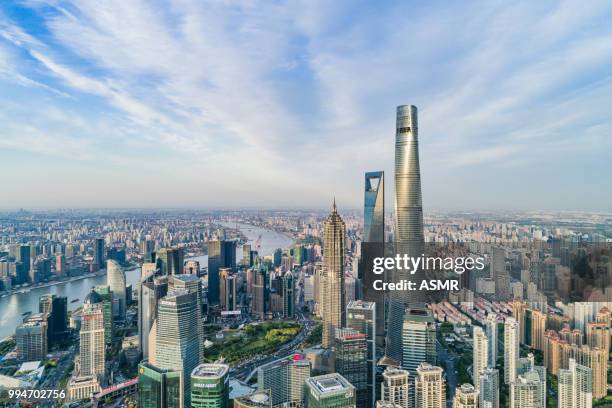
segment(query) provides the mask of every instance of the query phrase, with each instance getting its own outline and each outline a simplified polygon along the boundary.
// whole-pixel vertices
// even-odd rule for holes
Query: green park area
[[[293,322],[279,322],[268,322],[256,324],[250,324],[242,329],[225,332],[223,340],[217,342],[212,346],[205,350],[205,357],[208,362],[213,362],[223,357],[226,363],[231,365],[235,363],[256,355],[263,355],[272,353],[276,351],[278,347],[292,340],[301,331],[301,325]]]

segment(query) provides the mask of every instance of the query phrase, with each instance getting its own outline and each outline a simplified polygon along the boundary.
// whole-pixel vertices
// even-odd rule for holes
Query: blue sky
[[[0,207],[247,207],[327,207],[335,194],[340,207],[361,207],[364,171],[386,170],[388,190],[392,194],[395,106],[408,103],[419,106],[421,164],[425,209],[612,209],[612,5],[609,1],[465,2],[255,1],[29,0],[0,3],[0,174],[3,180]]]

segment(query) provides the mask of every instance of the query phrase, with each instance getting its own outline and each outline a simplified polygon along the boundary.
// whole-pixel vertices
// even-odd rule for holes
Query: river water
[[[27,293],[17,293],[0,299],[0,339],[13,335],[16,327],[23,319],[22,314],[29,311],[33,313],[38,312],[39,297],[46,294],[54,294],[68,297],[68,310],[73,310],[81,305],[84,298],[93,286],[106,284],[106,276],[96,276],[75,281],[62,283],[47,287],[35,288]],[[248,239],[251,245],[261,235],[260,255],[271,255],[276,248],[288,248],[292,243],[292,237],[277,232],[245,224],[226,224],[227,227],[235,228],[237,226]],[[135,288],[140,274],[140,267],[126,270],[127,284]],[[193,258],[185,258],[198,260],[201,266],[207,266],[207,255]],[[242,248],[238,246],[236,260],[242,259]],[[79,300],[71,303],[75,299]]]

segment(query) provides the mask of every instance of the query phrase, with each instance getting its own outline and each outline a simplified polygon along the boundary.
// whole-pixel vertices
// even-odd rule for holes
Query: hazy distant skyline
[[[612,3],[604,1],[580,2],[384,2],[296,2],[104,1],[27,0],[0,3],[0,208],[217,207],[328,208],[334,195],[340,208],[360,208],[363,204],[363,180],[365,171],[384,170],[387,174],[387,210],[393,210],[393,175],[396,105],[413,104],[419,108],[419,135],[424,209],[549,209],[612,210],[612,25]]]

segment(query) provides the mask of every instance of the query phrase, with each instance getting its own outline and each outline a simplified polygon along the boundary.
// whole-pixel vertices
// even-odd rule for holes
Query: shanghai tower
[[[402,105],[397,107],[396,128],[395,157],[395,233],[396,254],[406,254],[411,257],[419,257],[424,251],[424,238],[420,172],[418,146],[418,133],[417,108],[412,105]],[[391,291],[389,298],[389,308],[386,355],[397,362],[402,361],[402,331],[405,309],[408,304],[418,303],[424,300],[418,291]],[[391,272],[391,282],[398,282],[404,279],[418,279],[420,272],[413,276],[407,270],[396,270]]]

